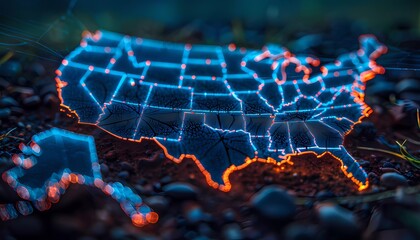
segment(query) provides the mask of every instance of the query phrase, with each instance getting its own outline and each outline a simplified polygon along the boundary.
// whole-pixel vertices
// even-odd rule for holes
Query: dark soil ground
[[[412,139],[406,145],[408,150],[418,157],[420,134],[413,117],[417,102],[400,92],[391,93],[399,99],[409,101],[402,104],[404,118],[397,120],[391,111],[390,97],[384,98],[378,94],[367,95],[367,100],[375,111],[370,117],[363,120],[345,140],[345,147],[359,162],[369,174],[370,187],[362,192],[341,172],[339,162],[328,155],[320,158],[310,154],[292,158],[293,166],[285,165],[284,169],[267,164],[255,163],[246,168],[231,175],[232,191],[225,193],[210,187],[193,161],[187,159],[177,164],[165,158],[161,149],[152,141],[135,143],[119,140],[92,126],[78,124],[76,119],[60,109],[54,82],[54,72],[56,65],[36,59],[16,55],[0,66],[0,112],[4,110],[0,119],[1,135],[14,128],[10,135],[0,142],[0,171],[13,167],[10,156],[18,151],[18,143],[30,141],[31,136],[54,126],[84,134],[92,135],[95,139],[102,172],[105,182],[120,181],[133,188],[160,216],[158,223],[139,228],[134,227],[115,201],[96,189],[72,184],[59,202],[46,212],[35,212],[31,215],[0,223],[0,239],[38,239],[43,238],[68,239],[297,239],[420,239],[420,170],[405,160],[379,151],[361,150],[360,146],[399,152],[397,148],[393,149],[395,140]],[[19,199],[4,182],[0,182],[0,203],[10,203]],[[178,194],[170,194],[165,189],[175,183],[186,187]],[[388,77],[394,85],[406,80],[406,76]],[[6,67],[16,63],[21,69]],[[371,85],[381,93],[380,86]],[[382,77],[371,81],[383,81]],[[419,88],[413,92],[420,94]]]

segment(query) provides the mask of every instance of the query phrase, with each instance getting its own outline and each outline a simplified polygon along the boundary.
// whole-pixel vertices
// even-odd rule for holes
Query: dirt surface
[[[366,96],[375,112],[369,117],[363,120],[345,140],[345,147],[359,162],[369,175],[370,187],[359,193],[356,185],[344,175],[337,160],[327,155],[321,158],[309,154],[293,157],[293,165],[284,164],[283,168],[269,164],[255,163],[244,169],[233,173],[230,177],[233,188],[228,192],[222,192],[211,187],[207,184],[203,175],[192,160],[186,158],[180,165],[166,159],[161,149],[152,141],[137,143],[120,140],[93,126],[78,124],[75,117],[60,109],[54,79],[55,64],[24,57],[14,57],[10,61],[20,64],[22,70],[13,73],[0,71],[1,110],[8,109],[9,113],[0,119],[2,134],[15,129],[1,141],[1,172],[13,167],[10,156],[18,151],[19,142],[27,143],[34,134],[55,127],[94,136],[104,181],[110,182],[120,181],[135,190],[160,216],[158,223],[139,228],[134,226],[115,201],[97,190],[86,186],[72,185],[63,196],[61,201],[45,212],[36,211],[31,215],[0,223],[0,236],[4,239],[33,239],[41,237],[63,239],[310,239],[420,239],[420,217],[420,170],[405,160],[379,151],[361,150],[360,146],[398,152],[394,140],[410,139],[406,146],[413,155],[419,157],[420,130],[410,116],[414,114],[413,107],[404,110],[405,118],[396,120],[395,114],[391,114],[390,100],[374,94]],[[20,199],[5,183],[0,183],[0,203],[11,203]],[[183,185],[183,189],[171,192],[167,189],[175,185]],[[395,77],[391,80],[396,84],[406,79]],[[397,97],[416,103],[395,93]],[[3,101],[8,97],[9,103]]]

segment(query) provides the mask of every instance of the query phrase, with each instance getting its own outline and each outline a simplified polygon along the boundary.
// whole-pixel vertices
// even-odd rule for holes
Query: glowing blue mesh
[[[82,135],[55,128],[33,136],[32,141],[29,146],[22,144],[19,147],[23,153],[14,155],[12,158],[16,166],[3,174],[3,178],[18,194],[21,197],[28,201],[21,201],[15,204],[8,204],[0,206],[0,215],[3,220],[11,219],[18,216],[18,212],[23,215],[27,215],[33,212],[32,204],[39,210],[46,210],[50,208],[51,204],[59,201],[60,197],[71,183],[80,184],[97,187],[118,201],[126,214],[132,218],[134,224],[139,225],[155,221],[155,213],[151,212],[150,208],[143,203],[141,198],[130,189],[118,182],[112,183],[105,183],[102,179],[93,138],[90,136]]]
[[[360,37],[360,50],[339,57],[335,62],[322,66],[316,57],[291,54],[287,49],[274,45],[265,46],[262,50],[251,51],[231,45],[225,47],[178,44],[130,37],[108,32],[98,32],[93,35],[87,34],[79,47],[68,56],[57,71],[57,84],[61,89],[62,105],[76,113],[81,123],[93,124],[120,138],[138,141],[144,138],[152,138],[164,148],[167,156],[176,161],[180,161],[185,157],[192,157],[205,174],[210,185],[225,190],[230,190],[228,174],[258,160],[278,164],[295,154],[312,152],[320,155],[328,151],[343,163],[342,169],[361,189],[367,186],[367,175],[342,146],[344,136],[363,116],[367,116],[371,110],[364,102],[365,82],[385,70],[374,61],[387,50],[373,36],[365,35]]]

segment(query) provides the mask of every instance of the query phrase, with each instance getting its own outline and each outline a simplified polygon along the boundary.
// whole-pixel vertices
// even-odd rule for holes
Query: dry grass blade
[[[417,125],[420,130],[420,113],[418,108],[417,110]]]
[[[402,143],[398,143],[400,142],[396,141],[400,148],[400,152],[404,159],[408,161],[415,166],[415,167],[420,168],[420,159],[416,157],[409,153],[404,145],[407,142],[405,141]]]
[[[0,57],[0,65],[8,61],[14,54],[12,51],[7,52],[1,59]]]
[[[12,136],[8,136],[17,128],[14,128],[5,133],[0,135],[0,141],[4,140],[6,138],[11,138],[16,139],[22,141],[24,141],[24,139],[22,138]]]
[[[381,152],[389,154],[408,161],[414,166],[417,168],[420,168],[420,159],[410,154],[404,145],[406,143],[406,139],[403,143],[398,143],[400,142],[396,141],[397,144],[400,148],[400,153],[398,153],[391,151],[382,149],[365,147],[356,147],[359,149],[373,151]]]

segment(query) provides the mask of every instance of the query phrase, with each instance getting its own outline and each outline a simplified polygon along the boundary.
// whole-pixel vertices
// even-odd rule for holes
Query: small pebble
[[[122,170],[132,172],[133,170],[133,166],[129,163],[125,161],[121,162],[120,161],[120,165]]]
[[[381,185],[386,187],[389,188],[395,188],[399,186],[406,186],[408,185],[408,181],[405,177],[398,173],[394,172],[388,172],[381,175],[380,180]]]
[[[362,160],[358,160],[359,165],[365,168],[365,167],[369,167],[370,166],[370,162],[366,160],[360,159]]]
[[[171,183],[173,181],[171,176],[166,176],[162,178],[161,177],[160,182],[163,186],[164,185]]]
[[[185,214],[185,219],[186,217],[187,222],[193,225],[198,223],[204,220],[205,219],[205,215],[202,210],[199,206],[195,206],[188,208],[188,209]]]
[[[125,230],[124,229],[119,227],[116,227],[111,230],[111,239],[116,240],[122,240],[127,238],[127,234]]]
[[[251,200],[251,204],[256,211],[264,218],[280,220],[289,220],[294,216],[296,209],[293,198],[282,188],[278,186],[273,185],[265,187],[254,195]]]
[[[1,108],[0,111],[0,119],[3,118],[8,118],[11,114],[11,109],[9,108]]]
[[[195,199],[197,196],[197,190],[193,185],[186,183],[179,182],[175,182],[167,185],[163,187],[163,190],[165,194],[166,195],[173,198],[178,199]]]
[[[0,75],[2,76],[9,77],[13,77],[20,73],[22,71],[22,67],[20,63],[18,61],[14,60],[10,60],[2,64],[0,64]]]
[[[324,200],[329,199],[335,197],[335,194],[332,192],[327,190],[323,190],[319,192],[315,195],[315,196],[318,201],[326,201]]]
[[[45,74],[45,69],[43,65],[37,62],[36,62],[31,65],[30,70],[37,75],[40,76]]]
[[[4,90],[10,87],[10,83],[4,79],[0,77],[0,90]]]
[[[360,239],[360,230],[359,230],[356,217],[354,216],[352,212],[337,205],[329,203],[323,203],[316,206],[317,213],[319,218],[322,225],[326,231],[327,236],[334,237],[330,239]]]
[[[126,180],[130,177],[130,173],[127,171],[123,171],[119,172],[117,176],[122,179]]]
[[[19,104],[16,100],[11,97],[4,97],[0,99],[0,107],[4,107],[19,106]]]
[[[43,99],[44,104],[48,106],[52,105],[56,105],[59,104],[60,100],[58,98],[55,94],[50,93],[46,95],[45,95]]]
[[[23,115],[25,112],[26,111],[22,108],[18,107],[12,107],[10,108],[11,110],[12,115]]]
[[[153,210],[159,212],[157,213],[162,213],[166,211],[169,207],[169,200],[162,196],[152,196],[150,197],[145,199],[145,201]]]
[[[55,93],[57,92],[57,87],[53,84],[47,84],[45,85],[40,89],[39,94],[42,96],[44,96],[48,94]]]
[[[27,95],[31,96],[34,95],[34,90],[32,88],[24,87],[14,87],[12,91],[12,93],[22,94],[23,95]]]
[[[236,217],[236,215],[233,209],[228,208],[223,211],[223,216],[224,220],[228,222],[232,222],[235,221]]]
[[[109,174],[109,168],[105,163],[101,163],[103,164],[100,164],[100,168],[103,175],[106,176]]]
[[[23,99],[23,105],[27,107],[32,107],[38,105],[41,101],[40,97],[36,95],[29,97]]]
[[[223,233],[224,239],[229,240],[237,240],[242,239],[244,238],[243,234],[239,225],[235,223],[234,223],[224,226],[223,231]]]
[[[288,240],[306,240],[313,239],[317,232],[317,228],[314,226],[298,224],[292,224],[286,228],[285,235],[285,239]]]
[[[401,81],[396,85],[396,89],[398,93],[407,92],[411,92],[409,91],[416,92],[420,91],[420,80],[416,79],[405,79]]]
[[[374,184],[379,184],[379,177],[376,173],[372,172],[369,172],[368,174],[368,178],[371,183]]]
[[[395,165],[393,163],[389,162],[385,162],[383,165],[383,168],[395,168]]]

